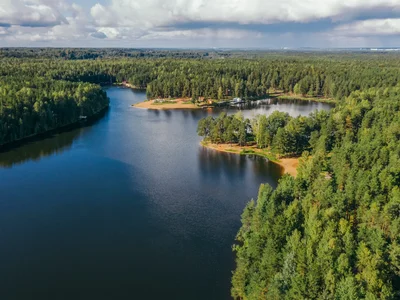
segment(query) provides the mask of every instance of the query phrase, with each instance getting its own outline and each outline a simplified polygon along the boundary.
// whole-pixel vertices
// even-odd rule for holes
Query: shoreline
[[[266,94],[263,96],[255,98],[250,98],[246,100],[250,102],[265,99],[292,100],[315,102],[318,103],[337,104],[337,101],[333,98],[326,98],[322,96],[307,96],[291,93],[285,93],[279,90],[272,90],[271,92]],[[199,106],[195,104],[191,103],[183,103],[186,102],[190,102],[192,98],[179,98],[172,100],[168,100],[168,98],[160,100],[169,101],[176,101],[176,103],[164,103],[154,104],[154,99],[150,100],[146,100],[142,102],[131,105],[134,107],[159,110],[166,109],[197,109],[205,107],[208,107],[208,105],[203,103],[203,106]],[[126,87],[127,88],[144,90],[147,88],[135,86],[126,81],[119,83],[114,83],[114,85]],[[218,100],[214,99],[211,99],[212,103],[211,106],[214,107],[218,106]],[[228,101],[223,99],[219,101]]]
[[[127,82],[118,82],[111,85],[117,86],[120,86],[136,90],[146,90],[146,88],[144,87],[136,86],[131,84]]]
[[[179,98],[174,100],[170,100],[170,102],[160,103],[155,103],[155,100],[149,100],[137,103],[132,105],[132,107],[139,108],[156,110],[177,109],[199,109],[203,108],[192,103],[187,103],[188,101],[187,99]]]
[[[200,145],[206,148],[221,152],[230,153],[241,155],[255,155],[260,156],[266,158],[270,161],[280,166],[284,169],[284,173],[287,173],[294,177],[298,176],[297,175],[297,169],[299,162],[299,158],[283,158],[277,159],[271,152],[261,149],[259,149],[253,146],[240,146],[236,144],[214,144],[202,141],[201,140]]]
[[[272,99],[289,100],[309,101],[321,103],[336,104],[337,104],[337,101],[333,98],[326,98],[322,96],[307,96],[291,93],[285,93],[282,91],[276,90],[272,90],[268,95],[268,97]]]
[[[165,102],[154,103],[157,100],[146,100],[132,105],[132,107],[147,109],[157,110],[174,109],[196,109],[209,108],[220,107],[219,102],[214,102],[214,100],[212,104],[207,104],[203,102],[201,105],[194,104],[190,102],[190,98],[178,98],[173,100],[163,99],[159,99]],[[336,101],[332,99],[321,98],[315,97],[303,97],[294,95],[286,94],[281,94],[277,95],[270,95],[265,97],[271,99],[286,100],[305,101],[319,103],[324,103],[334,105],[336,104]],[[250,103],[257,100],[253,99],[247,101]]]
[[[319,103],[336,104],[337,104],[337,101],[332,99],[323,98],[313,97],[304,97],[295,95],[285,94],[281,94],[283,95],[275,96],[271,96],[270,95],[271,99],[287,100],[291,100],[306,101]]]
[[[74,122],[55,128],[50,129],[46,131],[27,136],[4,144],[0,144],[0,153],[9,151],[13,149],[24,145],[30,142],[38,141],[53,136],[51,135],[62,133],[71,130],[84,127],[89,126],[103,117],[109,109],[109,104],[95,114],[88,116],[86,120],[78,120]]]

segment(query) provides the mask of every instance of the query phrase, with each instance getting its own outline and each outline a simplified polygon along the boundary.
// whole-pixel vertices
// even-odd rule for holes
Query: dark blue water
[[[275,187],[282,173],[281,168],[260,158],[243,157],[232,154],[219,153],[199,147],[200,138],[195,135],[198,119],[214,112],[181,110],[177,111],[156,111],[136,109],[129,105],[145,99],[145,93],[121,88],[109,88],[108,93],[111,100],[111,107],[104,117],[93,125],[63,133],[47,139],[31,143],[0,155],[0,299],[228,299],[230,294],[230,278],[234,263],[231,247],[240,224],[240,216],[246,203],[257,195],[259,185],[266,182]],[[304,102],[280,102],[278,104],[257,108],[255,112],[268,114],[278,107],[293,114],[307,114],[312,110],[330,108],[326,105]],[[245,113],[254,114],[254,109]]]

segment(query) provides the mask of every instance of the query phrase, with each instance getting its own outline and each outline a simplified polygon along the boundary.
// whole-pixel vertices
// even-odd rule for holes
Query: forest
[[[329,115],[326,111],[319,111],[312,113],[307,117],[301,116],[294,118],[290,117],[287,113],[276,111],[269,116],[259,115],[251,120],[244,119],[240,111],[235,116],[229,116],[223,111],[216,119],[211,116],[201,119],[198,124],[198,135],[203,137],[205,141],[210,141],[211,143],[238,144],[241,146],[245,146],[249,144],[255,144],[258,148],[265,149],[270,149],[282,156],[292,156],[299,155],[307,150],[310,151],[314,148],[318,140],[322,126],[327,122]]]
[[[355,92],[341,100],[330,113],[316,113],[308,117],[291,118],[281,113],[276,113],[267,118],[259,117],[261,133],[256,133],[259,147],[282,147],[283,152],[303,152],[297,178],[285,174],[274,191],[269,185],[261,185],[257,201],[250,201],[242,214],[242,226],[237,235],[234,247],[237,265],[232,278],[232,296],[236,299],[399,299],[400,293],[400,85],[387,88],[373,88]],[[235,124],[232,118],[222,115],[214,120],[202,120],[199,124],[199,133],[217,141],[221,138],[217,133],[224,118]],[[281,131],[288,131],[290,149],[278,136]],[[230,141],[232,137],[227,129],[224,142]],[[233,129],[234,134],[240,135],[238,129]],[[213,124],[208,132],[208,122]],[[251,127],[251,122],[243,121]]]
[[[35,76],[30,77],[13,75],[13,76],[0,77],[0,145],[8,143],[61,127],[72,124],[78,121],[81,115],[86,117],[95,115],[108,106],[109,101],[105,93],[100,86],[93,84],[72,82],[61,80],[56,80]]]
[[[395,53],[390,55],[335,53],[301,53],[249,52],[246,56],[243,52],[206,51],[115,49],[53,49],[5,48],[0,50],[0,98],[0,145],[65,125],[76,121],[80,115],[92,115],[109,104],[100,85],[108,85],[127,81],[136,88],[146,89],[148,98],[188,97],[197,103],[200,99],[227,100],[238,97],[248,100],[264,98],[277,91],[296,96],[304,96],[314,99],[323,98],[337,101],[349,96],[352,92],[371,88],[390,87],[395,86],[400,80],[400,61]],[[291,139],[290,127],[308,126],[306,135],[315,130],[314,125],[302,124],[304,120],[294,119],[289,122],[284,131],[276,132],[276,139]],[[290,153],[300,153],[307,148],[303,141],[296,141],[296,145],[280,151]],[[272,136],[257,138],[261,143],[270,145]]]
[[[123,56],[114,57],[110,56],[100,59],[68,59],[40,57],[28,58],[5,58],[1,60],[0,76],[41,76],[57,80],[78,81],[102,84],[120,83],[126,81],[139,88],[147,88],[148,98],[189,97],[196,101],[201,97],[216,99],[231,99],[232,97],[257,98],[268,96],[270,92],[278,90],[283,92],[314,97],[322,97],[336,99],[341,99],[356,90],[363,90],[373,87],[385,87],[397,85],[400,75],[400,63],[397,55],[370,55],[360,54],[356,55],[336,54],[266,54],[253,59],[230,57],[225,58],[220,57],[204,59],[192,58],[161,58],[155,57],[131,58]]]
[[[245,99],[256,99],[266,97],[274,91],[317,98],[322,97],[334,99],[340,99],[357,90],[363,90],[373,87],[387,87],[396,85],[400,78],[400,65],[397,55],[378,56],[361,54],[355,55],[344,54],[266,53],[245,54],[241,52],[207,51],[116,49],[53,49],[5,48],[0,50],[0,104],[0,145],[66,125],[77,121],[80,115],[92,115],[108,105],[108,100],[100,85],[109,85],[126,81],[138,88],[147,89],[148,98],[189,97],[195,102],[205,98],[219,100],[241,97]],[[292,120],[290,124],[300,120]]]

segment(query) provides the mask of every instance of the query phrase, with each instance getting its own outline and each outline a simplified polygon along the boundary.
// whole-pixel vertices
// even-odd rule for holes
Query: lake
[[[234,258],[231,248],[240,225],[240,216],[247,202],[256,197],[260,183],[269,183],[274,188],[282,174],[282,168],[259,157],[246,157],[204,149],[199,145],[200,139],[196,134],[197,120],[210,114],[218,114],[219,110],[144,110],[131,107],[133,103],[145,100],[145,92],[113,87],[106,90],[110,99],[110,109],[103,118],[88,126],[55,135],[0,154],[0,266],[0,292],[3,299],[230,299],[230,275],[234,267]],[[246,118],[259,113],[268,114],[275,110],[285,111],[294,116],[305,115],[317,109],[330,109],[328,104],[299,101],[275,101],[243,111]],[[236,109],[229,109],[228,113],[235,113]]]

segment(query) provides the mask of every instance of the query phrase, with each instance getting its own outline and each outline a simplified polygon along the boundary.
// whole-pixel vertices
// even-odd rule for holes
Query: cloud
[[[10,26],[14,25],[32,27],[49,27],[69,22],[66,18],[60,13],[55,5],[49,1],[43,1],[35,0],[37,1],[15,0],[0,0],[0,24]]]
[[[365,36],[388,35],[400,35],[400,19],[372,19],[366,20],[353,22],[348,24],[344,24],[339,26],[335,28],[334,32],[340,35],[351,36]]]
[[[148,34],[148,31],[144,31],[139,28],[125,27],[97,27],[98,32],[102,32],[103,33],[110,39],[118,40],[119,39],[126,39],[135,40],[140,38],[144,35]]]
[[[35,15],[35,11],[32,16],[26,17],[22,17],[6,27],[0,27],[4,28],[1,39],[9,44],[13,45],[25,42],[27,42],[29,46],[31,42],[48,42],[65,41],[68,46],[68,41],[80,40],[81,41],[90,40],[90,38],[105,38],[103,33],[98,33],[95,27],[89,23],[87,14],[82,7],[76,4],[69,4],[63,1],[42,0],[35,2],[29,2],[29,4],[24,4],[31,8],[33,5],[47,7],[44,11],[47,9],[52,9],[60,15],[60,22],[53,22],[51,16],[44,16],[50,21],[46,23],[44,18],[39,22],[44,26],[39,26],[27,25],[27,20],[38,19],[40,15]],[[11,13],[11,5],[6,6],[0,6],[0,9],[8,8]],[[22,1],[15,1],[13,5],[21,5]],[[59,10],[63,11],[60,14]]]
[[[281,42],[286,40],[286,44],[300,44],[298,35],[291,33],[308,33],[310,37],[304,36],[310,45],[345,45],[347,41],[352,45],[358,42],[364,46],[369,43],[365,38],[354,39],[350,41],[345,37],[351,35],[347,31],[357,35],[356,25],[365,21],[353,21],[379,13],[379,15],[395,15],[400,13],[400,2],[396,0],[284,0],[277,1],[267,0],[195,0],[191,1],[179,0],[112,0],[108,5],[98,3],[91,8],[90,13],[93,19],[94,25],[110,39],[153,41],[157,40],[172,40],[176,41],[191,40],[232,40],[247,39],[259,40],[268,36],[276,39]],[[268,40],[261,45],[274,46],[273,41]],[[312,39],[318,37],[318,42]],[[383,30],[376,33],[384,33]],[[259,41],[254,44],[260,45]]]
[[[161,39],[169,39],[167,40],[176,39],[232,39],[236,40],[241,39],[250,39],[248,38],[256,39],[262,37],[262,33],[258,32],[245,30],[227,29],[215,29],[203,28],[205,29],[187,30],[156,31],[151,32],[141,37],[142,40]]]
[[[92,37],[100,39],[104,39],[108,37],[107,36],[105,33],[98,31],[99,32],[94,32],[90,34]]]
[[[146,29],[174,24],[196,22],[233,22],[243,24],[271,24],[283,22],[309,22],[329,18],[335,21],[353,17],[368,11],[379,9],[387,9],[391,10],[400,8],[399,0],[301,0],[282,0],[278,1],[266,0],[196,0],[192,1],[176,0],[112,0],[110,5],[97,4],[91,8],[91,14],[96,24],[100,26],[114,27],[139,26]]]
[[[4,27],[0,27],[0,35],[6,35],[10,32],[8,32],[8,28]]]
[[[40,45],[41,42],[59,46],[86,46],[171,47],[206,47],[210,46],[227,47],[272,47],[321,46],[330,47],[378,45],[388,43],[389,37],[394,41],[394,36],[400,34],[400,0],[225,0],[101,0],[91,7],[86,0],[82,6],[78,5],[71,0],[0,0],[0,44],[5,45]]]

